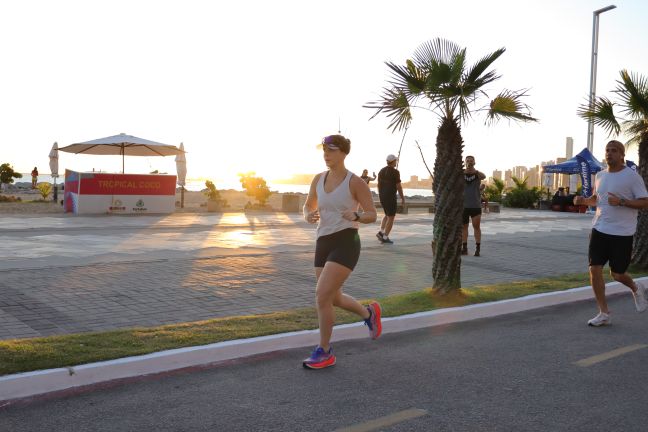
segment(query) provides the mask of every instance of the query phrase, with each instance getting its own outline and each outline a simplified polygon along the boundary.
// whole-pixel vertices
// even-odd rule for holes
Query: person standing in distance
[[[480,256],[481,234],[480,224],[482,211],[481,208],[481,181],[486,178],[485,174],[475,169],[475,158],[472,156],[466,156],[465,161],[464,178],[465,182],[464,189],[464,200],[462,220],[462,255],[468,255],[467,241],[468,237],[468,225],[471,220],[473,228],[476,245],[474,256]]]
[[[612,324],[605,294],[605,284],[602,272],[603,266],[609,261],[611,277],[630,288],[633,293],[636,310],[643,313],[648,306],[644,289],[638,286],[627,272],[631,260],[633,237],[636,230],[638,209],[648,209],[648,192],[642,177],[626,166],[624,161],[625,147],[620,141],[612,140],[606,144],[605,155],[608,168],[596,174],[595,191],[591,197],[575,196],[573,201],[574,205],[596,206],[596,212],[592,222],[588,255],[590,279],[600,313],[588,321],[588,325],[597,327]]]
[[[370,224],[376,221],[377,215],[370,190],[364,180],[347,170],[344,161],[350,150],[350,140],[341,135],[330,135],[322,140],[323,157],[328,170],[315,176],[312,182],[303,210],[305,220],[311,224],[318,223],[314,264],[317,281],[316,290],[316,303],[320,334],[320,342],[309,357],[303,361],[303,367],[310,369],[321,369],[332,366],[337,362],[330,345],[335,317],[334,307],[339,307],[360,316],[368,327],[372,339],[378,338],[382,331],[380,306],[376,301],[366,307],[350,296],[342,292],[342,286],[353,270],[359,259],[361,246],[358,231],[360,223]]]
[[[378,186],[380,202],[385,214],[381,222],[381,227],[376,236],[381,243],[393,244],[389,237],[391,231],[393,226],[397,209],[396,192],[398,192],[403,206],[405,205],[405,200],[401,184],[400,173],[395,167],[398,158],[394,154],[389,154],[386,159],[387,165],[378,172]]]
[[[373,173],[373,177],[369,177],[367,168],[362,171],[361,179],[362,179],[368,184],[376,179],[376,175],[374,171]]]
[[[38,178],[39,174],[37,167],[34,167],[34,168],[31,173],[32,183],[31,187],[34,189],[37,187]]]

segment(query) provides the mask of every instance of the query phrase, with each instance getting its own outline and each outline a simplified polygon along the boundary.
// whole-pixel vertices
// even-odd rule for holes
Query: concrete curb
[[[146,355],[125,358],[70,367],[45,370],[9,375],[0,377],[0,402],[35,396],[58,391],[110,381],[158,373],[240,358],[268,352],[316,345],[318,341],[318,329],[215,343],[208,345],[170,350]],[[591,299],[593,295],[591,287],[587,286],[569,290],[531,295],[519,298],[452,308],[442,309],[383,319],[383,333],[393,333],[503,315],[555,305]],[[335,326],[334,341],[367,338],[367,329],[360,323]],[[607,295],[627,292],[628,288],[619,283],[615,282],[607,285]],[[648,277],[634,280],[641,286],[648,287]]]

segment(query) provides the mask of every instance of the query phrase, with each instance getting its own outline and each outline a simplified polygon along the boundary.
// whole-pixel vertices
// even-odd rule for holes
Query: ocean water
[[[307,194],[311,185],[301,185],[277,183],[268,182],[269,190],[280,193],[300,193]],[[185,190],[192,191],[200,191],[205,189],[205,180],[188,179],[185,186]],[[416,196],[431,197],[432,193],[431,189],[404,189],[404,194],[409,197]],[[224,184],[216,183],[218,189],[222,190],[226,189],[243,190],[240,183]],[[54,183],[54,179],[48,175],[39,175],[38,182],[45,182]],[[17,182],[24,182],[31,183],[31,173],[23,173],[23,178],[14,180]],[[64,180],[63,176],[59,176],[56,180],[56,184],[62,184]],[[377,188],[373,186],[372,190],[378,194]]]

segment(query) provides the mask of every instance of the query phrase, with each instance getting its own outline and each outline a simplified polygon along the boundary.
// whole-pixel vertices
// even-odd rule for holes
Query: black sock
[[[476,248],[479,249],[480,249],[480,243],[476,243]]]
[[[462,243],[462,247],[463,249],[467,249],[467,241],[466,243]]]
[[[372,315],[372,311],[371,308],[367,307],[365,308],[367,309],[369,313],[369,318],[368,316],[367,320],[371,319]]]

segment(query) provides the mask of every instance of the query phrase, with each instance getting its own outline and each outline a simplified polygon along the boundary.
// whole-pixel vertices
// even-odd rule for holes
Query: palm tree
[[[608,134],[617,136],[622,132],[631,138],[626,142],[626,148],[638,144],[639,154],[638,170],[648,188],[648,79],[644,76],[622,70],[620,74],[621,79],[617,81],[617,88],[612,92],[616,94],[618,100],[616,103],[605,97],[598,97],[594,102],[593,107],[582,105],[577,112],[581,117],[603,128]],[[643,269],[648,269],[648,210],[641,210],[639,213],[632,255],[632,263]],[[615,104],[621,108],[621,115],[615,115],[614,109]]]
[[[502,199],[502,195],[504,191],[505,187],[504,181],[500,179],[494,178],[493,183],[485,188],[485,194],[489,202],[490,201],[499,202],[501,203]]]
[[[383,112],[390,120],[389,129],[395,132],[408,127],[413,117],[413,108],[424,108],[438,115],[440,120],[436,142],[436,157],[434,167],[433,192],[435,196],[435,213],[433,233],[434,260],[432,268],[435,292],[446,293],[460,288],[461,240],[461,219],[464,185],[462,159],[463,140],[461,134],[461,124],[467,120],[476,112],[485,112],[487,125],[505,117],[520,121],[536,121],[530,115],[529,108],[520,101],[526,92],[504,90],[485,106],[477,109],[474,105],[484,96],[488,97],[484,88],[501,77],[492,70],[486,71],[504,52],[504,47],[487,55],[470,67],[466,64],[466,49],[448,40],[437,38],[420,45],[405,65],[385,62],[391,72],[391,78],[378,101],[368,103],[365,107],[376,110],[372,118]],[[426,106],[417,106],[420,101],[425,102]]]

